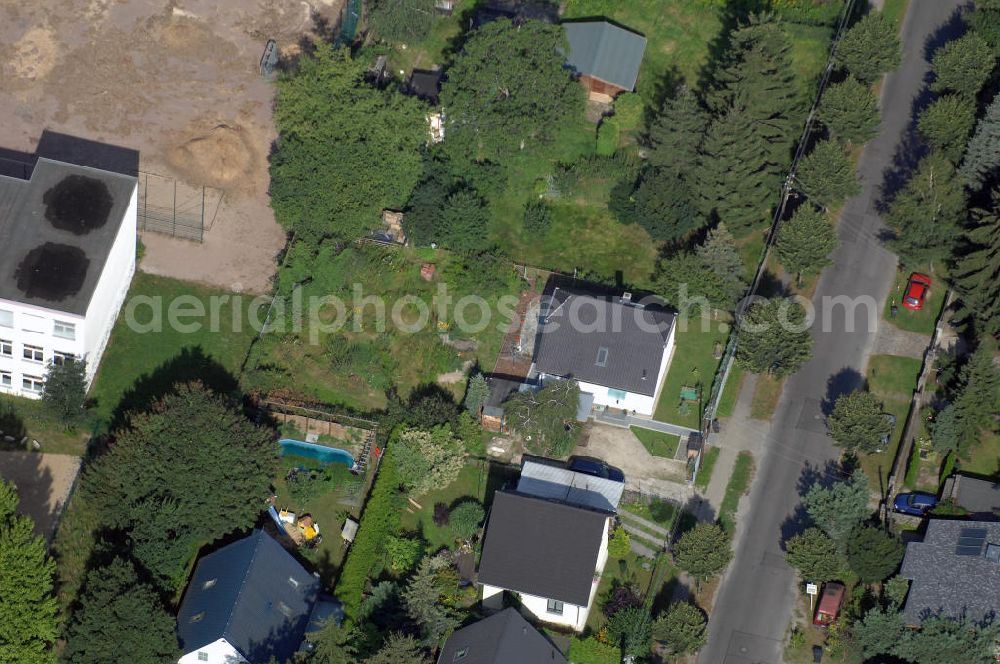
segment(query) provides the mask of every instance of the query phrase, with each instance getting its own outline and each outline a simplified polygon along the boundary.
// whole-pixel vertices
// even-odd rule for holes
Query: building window
[[[44,386],[44,382],[42,378],[38,377],[25,375],[22,379],[22,388],[26,391],[34,393],[42,393]]]
[[[216,585],[217,579],[213,578],[207,580],[203,583],[202,588],[204,590],[210,589]]]
[[[0,356],[8,357],[12,357],[12,352],[13,346],[12,342],[8,340],[4,340],[0,339]]]
[[[75,340],[75,324],[57,321],[54,321],[53,336],[70,340]]]
[[[0,309],[0,327],[13,327],[13,312],[9,310],[4,310]]]
[[[549,599],[547,602],[547,607],[546,609],[548,613],[558,615],[563,615],[564,607],[564,603],[560,601]]]
[[[23,348],[23,358],[30,361],[39,362],[44,362],[44,353],[42,348],[34,346],[26,345]]]
[[[8,388],[12,387],[12,376],[11,372],[5,371],[0,371],[0,387]]]
[[[199,650],[198,655],[198,661],[202,661],[206,662],[209,661],[209,657],[208,653]]]
[[[598,350],[597,357],[595,362],[596,366],[605,367],[608,359],[609,349],[605,347],[600,347]]]
[[[57,351],[53,352],[53,364],[60,365],[64,364],[67,361],[74,361],[77,359],[75,354]]]

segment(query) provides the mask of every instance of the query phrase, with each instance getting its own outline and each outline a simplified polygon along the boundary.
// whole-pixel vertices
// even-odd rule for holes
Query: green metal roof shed
[[[646,45],[646,38],[640,35],[606,21],[592,21],[568,22],[563,23],[569,45],[567,64],[580,75],[592,77],[628,91],[634,90]]]

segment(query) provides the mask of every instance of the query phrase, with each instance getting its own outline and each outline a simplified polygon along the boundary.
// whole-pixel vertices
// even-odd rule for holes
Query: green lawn
[[[751,419],[770,420],[773,416],[781,396],[785,378],[779,378],[766,374],[761,374],[757,378],[751,404]]]
[[[680,395],[682,386],[699,387],[702,401],[710,395],[712,381],[719,362],[714,355],[716,344],[725,344],[728,336],[728,314],[725,319],[704,321],[684,315],[677,319],[676,346],[654,415],[654,419],[696,429],[700,428],[702,402],[681,402]],[[725,331],[719,329],[724,326]]]
[[[633,426],[629,428],[651,455],[668,458],[673,458],[676,453],[680,438],[676,435],[645,429]]]
[[[921,367],[921,362],[913,358],[885,355],[875,355],[870,358],[866,376],[870,390],[882,401],[886,412],[891,413],[896,417],[896,424],[888,447],[877,453],[862,456],[861,465],[873,487],[881,490],[885,487],[903,432],[910,405],[912,393]]]
[[[31,399],[9,395],[0,395],[0,430],[5,435],[13,436],[18,442],[12,445],[3,444],[2,449],[19,449],[19,439],[25,436],[29,439],[23,449],[33,449],[32,441],[38,441],[42,452],[83,456],[90,434],[95,425],[94,418],[88,418],[70,431],[50,413],[47,406],[39,400]]]
[[[237,386],[236,379],[249,346],[256,333],[249,324],[247,312],[251,309],[252,296],[242,296],[234,303],[232,294],[191,283],[137,272],[125,304],[138,298],[150,298],[162,312],[162,326],[157,330],[144,332],[141,327],[134,329],[129,326],[126,305],[116,324],[90,394],[95,403],[95,414],[101,419],[109,421],[119,408],[142,407],[151,396],[158,396],[176,381],[198,379],[214,387],[231,390]],[[210,314],[201,319],[177,319],[183,323],[200,323],[200,330],[182,331],[169,323],[168,309],[172,302],[182,303],[186,301],[199,303],[210,313],[214,302],[218,313],[214,332]],[[133,317],[136,323],[145,324],[151,322],[150,307],[137,305]],[[237,303],[243,315],[234,317],[242,321],[242,329],[235,329],[233,311]]]
[[[652,522],[667,530],[671,530],[678,515],[678,510],[674,504],[668,501],[659,499],[654,499],[649,504],[639,501],[635,501],[626,503],[621,506],[622,509]]]
[[[735,518],[740,499],[749,490],[755,468],[754,459],[749,451],[741,451],[737,456],[732,474],[729,480],[720,509],[718,518],[723,528],[731,534],[735,531]]]
[[[721,395],[716,413],[716,417],[728,417],[732,415],[741,390],[745,375],[745,371],[734,363],[731,369],[725,386]]]
[[[693,0],[627,0],[568,0],[563,18],[607,17],[647,37],[647,46],[637,84],[637,91],[649,102],[657,98],[664,76],[669,74],[682,80],[692,87],[697,85],[703,67],[708,60],[710,44],[717,36],[722,26],[717,9],[710,3]]]
[[[654,601],[663,589],[671,585],[672,579],[676,577],[677,572],[662,555],[659,564],[664,566],[663,573],[654,577],[654,561],[629,551],[625,557],[618,559],[609,557],[600,580],[594,604],[589,614],[586,626],[591,633],[598,633],[607,620],[600,608],[613,588],[620,585],[630,586],[641,597]],[[655,587],[650,587],[655,583]]]
[[[897,23],[901,28],[904,17],[909,4],[909,0],[884,0],[884,5],[882,11],[884,15]]]
[[[404,49],[402,44],[397,44],[388,54],[387,69],[394,75],[399,75],[400,70],[404,71],[403,76],[408,77],[413,69],[432,69],[435,65],[443,66],[452,43],[462,32],[464,19],[462,12],[473,4],[472,0],[457,0],[454,12],[449,16],[436,13],[430,34],[419,43],[407,43]]]
[[[443,488],[420,497],[416,499],[423,509],[418,509],[411,504],[407,504],[401,520],[403,530],[420,534],[427,543],[427,552],[434,552],[444,547],[452,547],[455,542],[455,535],[448,526],[439,526],[433,522],[434,506],[439,502],[451,507],[464,500],[473,499],[483,503],[487,486],[486,476],[488,462],[471,462],[464,467],[455,482]]]
[[[1000,478],[1000,434],[993,432],[984,432],[981,437],[980,444],[970,451],[967,458],[960,458],[958,462],[960,469],[964,472],[974,473],[989,477]]]
[[[720,453],[720,449],[715,446],[711,446],[705,453],[703,458],[696,478],[695,485],[700,490],[705,491],[709,485],[714,468]]]
[[[929,297],[920,311],[912,311],[901,306],[901,301],[910,273],[897,271],[893,289],[887,299],[883,314],[883,319],[904,330],[932,335],[938,315],[943,305],[946,288],[944,281],[944,273],[940,268],[929,274],[933,281]],[[896,317],[891,316],[891,307],[894,302],[898,307]]]

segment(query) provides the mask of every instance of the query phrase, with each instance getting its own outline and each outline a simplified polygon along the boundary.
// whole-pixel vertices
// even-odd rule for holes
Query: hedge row
[[[388,537],[400,528],[398,493],[400,483],[393,454],[394,445],[388,445],[370,495],[363,512],[355,539],[349,551],[335,589],[336,596],[342,601],[346,618],[353,621],[357,618],[368,578],[375,564],[380,560]]]

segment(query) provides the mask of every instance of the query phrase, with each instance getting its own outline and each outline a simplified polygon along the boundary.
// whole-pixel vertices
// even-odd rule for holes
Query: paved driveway
[[[787,382],[759,466],[736,546],[736,555],[719,592],[709,624],[709,642],[699,655],[699,664],[777,664],[782,661],[783,642],[796,599],[795,575],[785,563],[781,542],[802,527],[797,512],[801,492],[815,479],[829,479],[826,464],[839,456],[824,432],[823,405],[830,398],[861,385],[864,366],[875,341],[878,316],[892,282],[897,259],[882,247],[878,236],[884,228],[875,209],[886,180],[892,186],[900,180],[892,174],[902,162],[911,161],[915,146],[909,140],[913,102],[922,89],[928,66],[925,56],[925,43],[938,41],[951,25],[950,17],[963,4],[956,0],[913,0],[903,30],[904,60],[898,71],[886,78],[883,87],[883,120],[880,135],[869,144],[858,165],[863,184],[863,193],[847,202],[838,228],[841,244],[819,282],[813,302],[818,305],[831,296],[871,297],[875,304],[870,310],[859,306],[853,331],[845,331],[846,312],[843,306],[826,311],[819,305],[814,326],[814,358]]]

